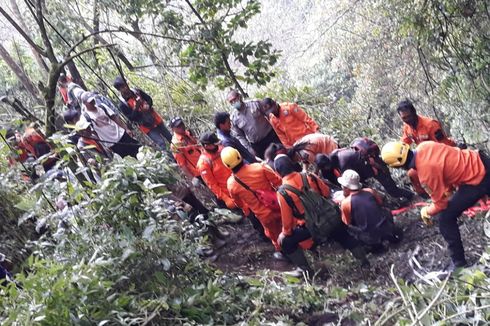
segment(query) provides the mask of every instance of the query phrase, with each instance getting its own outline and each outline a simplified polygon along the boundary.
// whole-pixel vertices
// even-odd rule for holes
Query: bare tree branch
[[[35,49],[38,53],[44,56],[48,56],[47,55],[44,49],[43,49],[33,41],[30,37],[13,19],[0,5],[0,12],[21,35],[31,47]]]

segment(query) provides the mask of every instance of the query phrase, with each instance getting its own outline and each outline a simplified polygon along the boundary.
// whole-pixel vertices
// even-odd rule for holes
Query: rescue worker
[[[254,155],[244,146],[242,144],[236,137],[232,136],[231,131],[232,127],[229,113],[225,112],[217,112],[214,116],[214,123],[217,129],[217,135],[223,147],[232,147],[238,150],[243,159],[248,163],[256,163],[257,161]]]
[[[235,90],[233,90],[228,93],[227,98],[228,103],[232,106],[233,110],[231,116],[232,128],[232,132],[237,139],[254,155],[262,159],[264,158],[264,151],[270,143],[280,143],[280,140],[270,124],[263,114],[260,105],[260,101],[250,101],[244,102],[241,95]]]
[[[85,91],[81,86],[73,82],[71,77],[66,75],[67,74],[61,73],[58,82],[58,88],[61,95],[64,103],[68,109],[76,110],[80,113],[82,104],[80,100],[81,96]]]
[[[259,191],[265,191],[273,194],[281,184],[281,178],[274,172],[258,163],[246,164],[237,150],[231,147],[225,147],[221,152],[221,158],[224,165],[230,169],[232,173],[227,182],[227,188],[231,197],[247,217],[252,211],[263,227],[265,235],[270,239],[276,250],[274,257],[280,259],[284,258],[280,252],[280,246],[277,241],[279,235],[281,231],[281,216],[280,211],[272,209],[259,200],[257,193]]]
[[[305,215],[305,209],[300,198],[296,193],[283,186],[288,185],[300,191],[303,189],[303,177],[301,173],[297,172],[295,163],[287,155],[281,154],[274,159],[274,165],[277,172],[282,178],[282,186],[292,203],[290,204],[285,196],[278,192],[277,196],[281,209],[282,229],[278,239],[280,245],[284,254],[295,264],[299,267],[298,272],[312,272],[302,249],[310,249],[313,245],[312,235],[305,224],[305,219],[301,219],[296,216],[291,205],[294,205],[298,214]],[[345,225],[340,222],[330,232],[329,238],[339,243],[343,248],[351,251],[354,256],[362,262],[363,266],[369,265],[364,251],[359,242],[348,233]],[[307,174],[307,180],[310,188],[321,195],[326,198],[330,198],[330,189],[325,183],[313,174]]]
[[[199,138],[203,149],[197,164],[197,168],[204,182],[217,198],[218,206],[223,208],[226,207],[229,209],[237,208],[233,200],[230,196],[227,187],[227,181],[231,174],[231,170],[226,167],[223,163],[220,155],[223,148],[219,143],[219,140],[215,134],[211,132],[206,132]]]
[[[418,115],[414,106],[410,100],[404,100],[398,104],[397,109],[398,114],[403,122],[403,127],[401,141],[409,145],[413,143],[417,145],[424,141],[433,141],[442,143],[451,146],[456,146],[456,143],[445,135],[440,123],[436,120],[425,116]],[[422,187],[415,169],[410,169],[407,174],[410,179],[415,192],[421,196],[428,198],[428,195]]]
[[[94,159],[98,156],[107,158],[111,158],[106,148],[101,143],[97,141],[97,135],[91,133],[90,128],[91,124],[86,121],[79,123],[80,119],[80,114],[77,110],[69,109],[64,112],[63,115],[64,120],[68,125],[76,130],[75,134],[69,137],[70,141],[78,148],[85,159],[89,160]]]
[[[121,94],[119,107],[122,113],[131,121],[137,124],[140,131],[145,134],[163,150],[166,150],[166,140],[169,144],[173,138],[170,132],[166,127],[162,118],[155,110],[153,106],[153,99],[146,93],[138,88],[131,89],[125,80],[120,76],[117,76],[113,84],[114,86]]]
[[[401,229],[395,227],[392,216],[390,211],[382,208],[383,199],[376,191],[370,188],[362,188],[359,174],[353,170],[346,170],[338,180],[342,187],[344,198],[341,203],[342,220],[349,228],[349,232],[360,241],[379,250],[383,249],[382,241],[387,240],[393,243],[401,242]]]
[[[417,144],[417,145],[424,141],[433,141],[442,143],[451,146],[456,146],[456,143],[451,139],[447,137],[443,130],[439,121],[425,116],[418,115],[414,106],[410,100],[404,100],[398,104],[397,109],[398,114],[403,122],[403,133],[401,141],[409,145],[413,143]]]
[[[270,98],[264,98],[261,102],[261,106],[264,113],[283,145],[287,147],[292,147],[294,143],[306,135],[319,132],[319,127],[315,121],[300,107],[295,103],[283,103],[279,104]]]
[[[421,209],[421,218],[427,225],[432,223],[432,216],[439,215],[439,230],[447,243],[452,263],[448,270],[467,265],[458,225],[457,220],[464,210],[474,205],[478,200],[486,195],[490,195],[490,160],[484,153],[471,150],[464,150],[431,141],[423,142],[417,146],[416,150],[411,150],[408,144],[394,141],[384,145],[381,152],[382,159],[391,167],[417,170],[422,185],[432,199],[432,204]],[[448,194],[448,189],[458,188],[453,195]]]
[[[316,159],[317,168],[320,172],[322,177],[325,178],[338,185],[338,180],[333,180],[333,177],[340,177],[341,174],[348,169],[356,171],[360,176],[360,182],[364,182],[370,178],[374,178],[381,183],[389,195],[395,198],[404,198],[411,200],[414,195],[411,191],[398,187],[392,178],[388,169],[377,169],[370,164],[370,163],[362,153],[352,148],[342,148],[332,152],[328,155],[318,155]]]
[[[97,94],[92,92],[84,92],[81,96],[81,101],[83,104],[82,113],[79,124],[90,123],[92,130],[97,136],[99,142],[100,142],[122,157],[131,156],[136,158],[140,145],[134,138],[132,138],[133,133],[115,112],[108,106],[101,102],[96,101]]]
[[[200,177],[200,173],[197,168],[197,164],[201,154],[201,149],[194,135],[191,130],[186,129],[185,123],[181,117],[174,117],[170,123],[173,133],[171,144],[171,148],[173,155],[179,166],[187,177],[191,179],[194,186],[201,184]]]
[[[288,155],[296,161],[298,160],[302,162],[307,166],[310,164],[314,164],[315,162],[316,155],[321,154],[328,154],[332,152],[339,147],[334,138],[330,136],[318,133],[312,133],[314,134],[309,134],[303,137],[294,144],[292,148],[289,149]]]

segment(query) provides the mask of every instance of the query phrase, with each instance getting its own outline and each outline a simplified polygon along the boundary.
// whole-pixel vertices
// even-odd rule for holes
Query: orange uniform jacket
[[[171,145],[171,149],[175,159],[180,167],[185,170],[186,169],[191,173],[193,177],[199,176],[200,174],[197,168],[197,163],[199,159],[201,154],[201,150],[195,138],[190,132],[189,130],[186,130],[184,135],[173,134]]]
[[[319,128],[316,122],[306,114],[304,110],[295,103],[280,103],[279,116],[277,117],[271,113],[269,116],[269,120],[273,128],[284,146],[289,147],[293,146],[293,144],[304,136],[310,134],[317,132]]]
[[[295,218],[292,209],[281,194],[277,194],[281,209],[282,223],[282,233],[287,236],[291,235],[293,230],[296,226],[305,224],[305,220]],[[325,197],[330,197],[330,189],[318,176],[316,181],[310,176],[308,176],[308,181],[311,188]],[[294,172],[282,178],[282,183],[290,185],[295,188],[301,190],[303,183],[301,174],[297,172]],[[300,214],[304,214],[304,207],[299,197],[286,189],[286,191],[293,201]]]
[[[318,133],[312,133],[314,134],[309,134],[303,137],[294,144],[307,142],[309,144],[305,149],[301,151],[301,155],[307,159],[310,164],[314,164],[316,155],[321,153],[322,154],[328,154],[332,152],[336,149],[338,149],[338,145],[333,137]]]
[[[348,196],[342,200],[341,205],[342,220],[346,225],[350,225],[352,221],[351,215],[352,211],[352,196],[354,196],[358,193],[362,191],[368,192],[372,194],[374,196],[375,200],[378,205],[382,205],[383,201],[380,195],[374,190],[370,188],[364,188],[357,191],[353,192]]]
[[[439,130],[443,132],[442,128],[440,124],[437,120],[432,119],[428,117],[417,115],[418,119],[417,128],[415,129],[408,124],[404,123],[403,128],[403,135],[401,141],[407,144],[415,143],[417,145],[425,141],[433,141],[443,143],[450,146],[454,146],[456,145],[453,140],[452,140],[445,135],[441,141],[437,140],[435,133]]]
[[[428,212],[430,215],[434,215],[445,209],[448,204],[448,198],[446,193],[448,189],[456,188],[461,185],[465,184],[470,185],[478,185],[484,178],[486,171],[477,151],[467,150],[462,150],[456,147],[447,146],[443,144],[430,141],[420,143],[416,150],[415,165],[420,181],[426,192],[430,195],[433,202],[429,207]]]
[[[150,113],[153,116],[154,122],[153,126],[150,128],[140,124],[138,124],[138,127],[143,133],[148,134],[150,131],[152,129],[163,123],[163,119],[161,117],[157,112],[152,109]],[[127,100],[127,102],[128,106],[133,110],[135,109],[136,105],[136,99],[132,98],[131,98]],[[148,113],[143,113],[146,114]]]
[[[230,196],[227,187],[227,181],[231,174],[231,170],[226,167],[223,163],[220,156],[222,145],[216,153],[211,154],[203,150],[197,164],[197,168],[202,178],[210,190],[215,194],[218,199],[224,200],[230,198]]]
[[[281,216],[280,212],[274,211],[268,208],[257,199],[254,194],[246,189],[235,180],[235,175],[253,190],[268,190],[273,191],[281,185],[281,178],[274,172],[258,163],[254,163],[249,165],[246,164],[238,171],[229,178],[227,183],[227,187],[232,199],[234,200],[237,206],[243,210],[245,215],[248,215],[248,208],[252,211],[261,223],[264,228],[264,233],[273,243],[276,249],[280,250],[277,239],[281,231]]]

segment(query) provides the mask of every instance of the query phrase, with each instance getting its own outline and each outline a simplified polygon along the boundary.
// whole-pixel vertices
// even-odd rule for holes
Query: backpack
[[[263,190],[259,189],[254,191],[246,184],[235,175],[234,178],[241,186],[252,193],[260,203],[261,203],[266,207],[273,211],[280,211],[280,207],[278,202],[276,193],[275,191],[267,190]]]
[[[283,197],[291,208],[296,218],[305,220],[306,226],[310,232],[315,243],[320,244],[326,242],[330,236],[338,227],[342,225],[341,215],[339,207],[330,199],[328,199],[312,189],[309,184],[306,173],[301,173],[303,184],[301,190],[290,185],[284,184],[280,187],[278,191]],[[286,191],[287,190],[297,195],[304,207],[304,214],[300,214],[294,202]],[[310,175],[318,186],[318,180],[314,175]]]

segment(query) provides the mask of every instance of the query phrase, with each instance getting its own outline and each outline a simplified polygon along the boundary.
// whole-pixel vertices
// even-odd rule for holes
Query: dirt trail
[[[410,259],[416,250],[416,260],[428,271],[442,270],[449,262],[445,243],[439,232],[437,225],[430,228],[422,224],[418,217],[418,210],[414,209],[395,217],[395,223],[404,229],[404,238],[401,243],[390,247],[387,252],[377,255],[369,254],[370,268],[361,268],[349,252],[344,250],[335,244],[326,244],[318,248],[319,256],[309,254],[309,259],[316,271],[323,270],[317,278],[320,282],[327,282],[344,287],[354,286],[361,283],[371,286],[380,286],[392,283],[389,276],[391,265],[395,264],[395,275],[408,281],[416,278],[409,264]],[[236,272],[243,275],[253,275],[266,269],[280,272],[290,270],[294,267],[290,263],[273,259],[274,250],[272,245],[261,240],[249,223],[246,221],[238,225],[227,225],[221,226],[230,232],[226,246],[220,249],[218,258],[214,263],[217,267],[226,272]],[[486,243],[486,237],[483,232],[481,217],[473,219],[463,216],[460,220],[460,229],[468,261],[471,265],[478,260]]]

